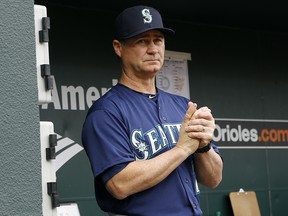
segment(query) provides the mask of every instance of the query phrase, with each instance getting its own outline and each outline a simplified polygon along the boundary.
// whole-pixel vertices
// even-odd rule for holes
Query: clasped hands
[[[212,115],[211,110],[207,107],[202,107],[197,110],[197,104],[192,102],[188,102],[188,109],[186,113],[182,124],[180,129],[178,142],[176,146],[182,148],[190,154],[194,153],[198,148],[201,148],[209,144],[212,139],[215,128],[215,121]]]

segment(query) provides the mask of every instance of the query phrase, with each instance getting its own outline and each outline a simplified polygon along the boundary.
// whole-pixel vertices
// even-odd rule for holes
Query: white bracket
[[[55,163],[55,159],[52,158],[46,155],[50,148],[55,148],[55,143],[53,142],[54,132],[54,126],[52,122],[44,121],[40,121],[40,131],[41,153],[41,159],[42,181],[42,195],[43,203],[42,201],[43,216],[57,216],[57,209],[56,207],[60,206],[58,199],[56,180]]]
[[[48,47],[49,38],[50,20],[47,16],[47,10],[45,6],[38,5],[34,5],[34,11],[35,33],[36,55],[37,82],[38,86],[38,100],[40,105],[44,103],[50,103],[52,100],[53,78],[50,73],[49,56],[49,45]]]

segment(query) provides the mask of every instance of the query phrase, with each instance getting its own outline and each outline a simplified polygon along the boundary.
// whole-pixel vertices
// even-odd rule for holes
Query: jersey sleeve
[[[82,140],[83,146],[89,158],[92,168],[95,178],[104,172],[109,169],[111,170],[113,166],[130,162],[135,160],[132,152],[129,146],[129,136],[127,132],[123,123],[120,118],[107,111],[103,110],[96,110],[88,115],[83,125],[82,136]],[[117,169],[117,172],[121,171],[121,169]],[[121,165],[122,169],[126,166],[122,166]],[[114,171],[113,174],[117,174]]]

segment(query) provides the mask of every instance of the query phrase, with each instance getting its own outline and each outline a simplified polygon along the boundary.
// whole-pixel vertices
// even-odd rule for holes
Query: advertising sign
[[[216,128],[214,132],[214,138],[213,140],[217,142],[220,148],[288,148],[288,120],[281,120],[247,119],[216,119]]]

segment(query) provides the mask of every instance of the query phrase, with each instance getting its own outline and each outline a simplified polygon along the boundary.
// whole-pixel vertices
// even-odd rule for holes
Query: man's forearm
[[[197,181],[205,186],[210,188],[214,188],[217,187],[222,180],[222,176],[223,164],[221,157],[211,148],[208,152],[202,153],[195,153],[195,170],[197,178]]]

